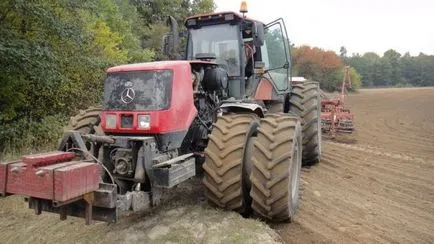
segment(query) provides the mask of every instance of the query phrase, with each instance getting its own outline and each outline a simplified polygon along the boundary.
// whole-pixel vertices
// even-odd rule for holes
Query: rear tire
[[[304,82],[302,83],[293,85],[290,98],[290,112],[291,112],[299,116],[302,120],[303,148],[303,166],[310,166],[319,162],[321,157],[322,151],[321,122],[320,116],[321,110],[321,99],[319,85],[317,82]]]
[[[205,186],[205,195],[209,201],[221,208],[237,211],[245,216],[249,215],[251,211],[250,205],[251,201],[249,196],[250,184],[243,179],[249,177],[243,177],[250,168],[250,159],[248,147],[250,146],[249,140],[256,134],[259,121],[255,115],[249,114],[236,114],[232,115],[219,116],[216,123],[214,123],[212,132],[209,136],[208,146],[205,150],[205,163],[203,164],[204,174],[203,182]]]
[[[252,207],[255,213],[266,219],[273,221],[288,221],[292,219],[296,212],[299,203],[299,184],[301,171],[302,145],[301,125],[298,118],[294,116],[285,114],[279,115],[268,115],[261,120],[261,124],[254,145],[251,175],[250,173],[251,187],[250,195],[252,198]]]
[[[70,118],[68,125],[65,129],[66,130],[74,130],[79,131],[84,134],[99,134],[103,133],[100,124],[101,120],[100,118],[100,114],[102,111],[102,109],[98,107],[88,107],[90,108],[84,110],[80,110],[79,114],[76,115]]]
[[[78,114],[70,118],[68,125],[64,128],[64,132],[73,130],[74,131],[78,131],[82,134],[89,134],[104,135],[103,131],[100,124],[101,123],[100,114],[102,111],[102,109],[98,107],[90,107],[84,110],[80,110]],[[86,149],[94,156],[98,156],[97,152],[99,151],[95,147],[95,143],[85,142]],[[61,150],[67,150],[72,145],[66,146]],[[61,147],[60,145],[63,139],[59,139],[59,148]],[[78,147],[78,145],[75,145],[71,147]]]

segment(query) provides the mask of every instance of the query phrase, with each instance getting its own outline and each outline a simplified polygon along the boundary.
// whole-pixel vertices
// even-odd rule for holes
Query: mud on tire
[[[247,114],[240,114],[236,115],[231,115],[219,116],[216,123],[214,123],[212,132],[209,136],[208,146],[205,150],[205,163],[203,164],[204,174],[203,182],[205,186],[205,195],[208,201],[222,208],[236,211],[242,214],[247,214],[251,211],[250,206],[250,199],[246,184],[243,180],[244,164],[248,164],[244,160],[245,149],[250,136],[256,133],[256,129],[259,125],[259,121],[255,115]]]
[[[298,196],[301,165],[302,139],[300,122],[296,116],[281,114],[283,115],[268,115],[261,120],[254,146],[251,175],[250,173],[251,187],[250,195],[252,198],[252,207],[255,213],[266,219],[273,221],[289,221],[294,215],[298,206]]]
[[[76,115],[70,118],[69,122],[65,130],[76,130],[81,132],[85,134],[93,134],[97,133],[98,134],[102,133],[102,130],[100,126],[101,119],[100,118],[100,114],[102,110],[100,107],[88,107],[90,108],[84,110],[80,110],[79,114]]]
[[[321,120],[320,116],[321,108],[321,96],[318,82],[304,82],[302,83],[293,85],[290,98],[290,112],[291,112],[299,116],[302,120],[303,148],[303,166],[313,165],[320,161],[322,148],[321,127]]]

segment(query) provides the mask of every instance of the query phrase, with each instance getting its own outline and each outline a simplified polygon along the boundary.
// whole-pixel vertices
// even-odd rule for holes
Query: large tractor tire
[[[251,212],[250,204],[251,200],[249,195],[250,185],[248,181],[248,175],[250,170],[251,150],[248,149],[254,145],[250,141],[257,132],[257,128],[260,124],[257,116],[249,114],[236,114],[230,115],[219,116],[215,124],[214,122],[212,133],[209,136],[209,141],[205,153],[205,163],[203,164],[204,174],[203,182],[205,186],[205,195],[209,202],[214,204],[221,208],[236,211],[247,217]]]
[[[252,207],[255,213],[268,220],[275,221],[290,221],[293,217],[298,207],[299,195],[299,186],[301,170],[302,152],[302,137],[301,124],[298,118],[294,116],[285,114],[279,115],[266,115],[261,121],[254,144],[254,148],[250,178],[251,184],[250,196],[252,197]]]
[[[101,121],[100,116],[102,109],[98,107],[89,107],[88,109],[84,110],[80,110],[79,114],[76,115],[70,118],[69,122],[65,130],[74,130],[79,131],[84,134],[99,134],[103,133],[100,124]]]
[[[320,116],[321,110],[321,98],[319,86],[318,82],[305,82],[293,85],[289,102],[289,111],[299,116],[302,120],[303,154],[303,166],[308,166],[313,165],[319,162],[321,157],[322,151],[321,124],[321,120]]]
[[[74,116],[70,117],[68,124],[64,129],[65,132],[73,130],[78,131],[82,134],[89,134],[104,135],[103,131],[100,124],[101,123],[100,114],[102,109],[98,107],[90,107],[84,110],[80,110],[78,114]],[[91,143],[87,142],[85,144],[86,148],[90,151],[92,155],[97,155],[96,150]],[[61,148],[61,145],[63,138],[59,140],[59,148]],[[68,150],[68,145],[67,147],[61,150]],[[72,146],[76,147],[77,145]]]

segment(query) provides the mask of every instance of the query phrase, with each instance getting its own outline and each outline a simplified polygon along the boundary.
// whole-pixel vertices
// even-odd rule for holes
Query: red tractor
[[[56,152],[25,156],[18,161],[0,164],[0,192],[4,195],[17,194],[24,195],[38,214],[44,211],[60,213],[62,220],[68,215],[86,217],[87,223],[92,220],[115,221],[120,210],[141,210],[158,205],[164,189],[173,187],[194,176],[203,177],[206,197],[210,203],[222,208],[236,211],[246,216],[252,213],[273,221],[287,221],[293,217],[299,204],[299,183],[302,164],[317,163],[321,158],[320,103],[319,86],[315,83],[303,83],[291,86],[289,82],[291,74],[290,47],[283,20],[279,19],[268,24],[245,17],[245,10],[241,13],[227,12],[193,16],[186,19],[185,25],[188,30],[185,59],[123,65],[109,68],[104,83],[104,100],[102,108],[90,108],[71,118],[69,126]],[[176,21],[170,17],[171,32],[166,35],[164,49],[166,55],[172,58],[178,57]]]

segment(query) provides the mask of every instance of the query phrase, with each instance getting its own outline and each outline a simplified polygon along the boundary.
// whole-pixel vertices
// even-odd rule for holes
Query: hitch
[[[60,214],[60,220],[66,220],[68,215],[76,217],[84,218],[86,225],[90,225],[94,220],[114,223],[117,221],[118,215],[116,204],[116,200],[117,196],[116,191],[116,185],[103,183],[100,183],[98,189],[93,192],[87,193],[65,202],[54,202],[50,200],[36,198],[32,197],[28,198],[29,208],[34,209],[36,215],[40,215],[42,211]]]

